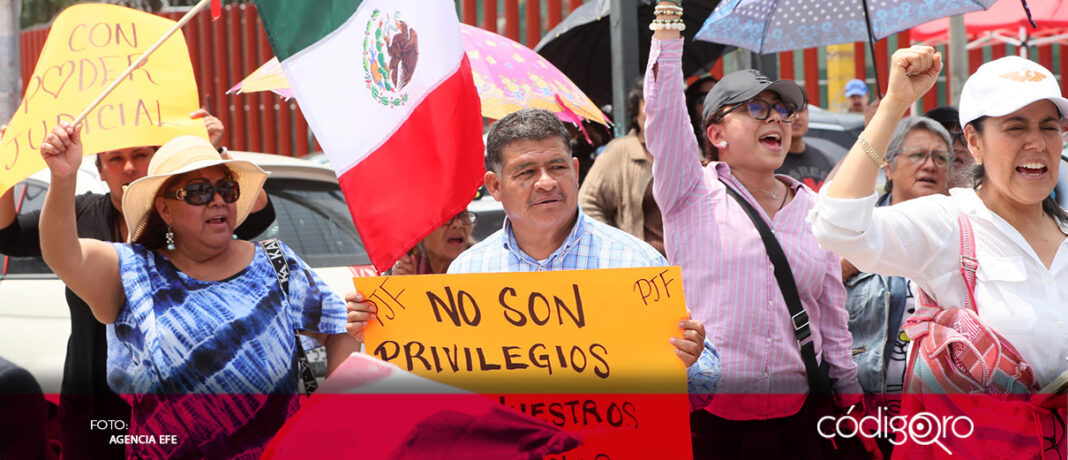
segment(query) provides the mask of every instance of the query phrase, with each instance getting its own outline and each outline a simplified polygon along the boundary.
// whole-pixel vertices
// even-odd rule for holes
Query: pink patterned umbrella
[[[563,120],[576,123],[584,119],[607,125],[607,120],[597,107],[569,78],[536,52],[510,39],[476,27],[460,24],[462,39],[471,65],[474,81],[481,99],[482,115],[488,118],[497,119],[522,108],[538,108],[552,111]],[[273,58],[228,91],[235,94],[270,90],[286,98],[294,97],[276,57]]]
[[[532,50],[510,39],[479,28],[461,24],[462,39],[470,62],[476,87],[482,102],[482,115],[488,118],[498,119],[519,109],[531,107],[552,111],[565,120],[577,123],[578,117],[604,124],[608,124],[603,114],[591,100],[565,75],[545,59]]]

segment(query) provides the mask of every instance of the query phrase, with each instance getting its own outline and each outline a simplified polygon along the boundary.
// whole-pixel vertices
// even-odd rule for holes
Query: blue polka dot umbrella
[[[733,45],[761,53],[768,53],[860,41],[878,40],[932,20],[989,8],[996,0],[728,0],[722,0],[694,37],[699,40]]]
[[[723,0],[709,16],[694,37],[699,40],[737,46],[762,54],[821,46],[862,41],[870,43],[932,20],[989,8],[996,0],[731,0]]]

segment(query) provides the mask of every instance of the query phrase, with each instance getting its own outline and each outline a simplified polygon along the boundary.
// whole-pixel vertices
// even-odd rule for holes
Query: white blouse
[[[978,265],[975,295],[980,319],[1006,337],[1031,365],[1040,384],[1045,386],[1068,368],[1068,280],[1068,239],[1060,244],[1050,269],[1046,268],[1032,248],[1014,227],[986,207],[973,190],[961,188],[951,189],[950,196],[934,195],[914,199],[891,206],[875,208],[876,195],[855,199],[838,199],[827,197],[824,185],[817,204],[807,217],[821,246],[849,260],[861,271],[909,278],[930,295],[944,308],[959,308],[964,305],[965,285],[960,271],[958,218],[961,211],[968,216],[973,227]],[[1060,230],[1068,235],[1068,226],[1060,224]]]

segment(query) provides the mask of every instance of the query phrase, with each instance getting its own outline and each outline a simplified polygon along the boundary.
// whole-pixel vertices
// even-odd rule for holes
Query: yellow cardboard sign
[[[378,319],[366,329],[366,352],[424,377],[479,393],[636,393],[685,394],[687,373],[668,338],[682,336],[678,323],[686,316],[679,267],[651,267],[626,269],[353,278],[356,288],[379,307]]]
[[[828,83],[827,87],[828,101],[827,107],[836,111],[848,111],[849,102],[844,93],[847,82],[855,78],[860,78],[855,73],[854,59],[864,60],[864,54],[854,57],[854,47],[852,43],[827,46],[826,50],[827,62],[826,66]]]
[[[8,124],[0,150],[0,194],[24,178],[46,166],[39,153],[40,143],[59,121],[72,121],[113,81],[174,25],[174,21],[128,8],[105,4],[80,4],[65,9],[54,21],[31,78],[25,82],[25,93],[16,113]],[[187,134],[207,137],[203,121],[190,119],[188,114],[198,108],[197,86],[184,37],[180,31],[171,37],[87,116],[82,130],[84,151],[87,155],[131,146],[160,145],[178,135]]]

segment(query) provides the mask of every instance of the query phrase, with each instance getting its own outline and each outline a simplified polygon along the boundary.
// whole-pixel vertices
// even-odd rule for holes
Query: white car
[[[377,275],[357,234],[332,168],[280,155],[232,152],[234,158],[253,162],[271,173],[265,185],[276,212],[277,219],[265,232],[254,239],[279,238],[303,258],[330,287],[341,295],[353,289],[352,277]],[[63,284],[39,258],[15,258],[0,255],[0,340],[0,355],[32,372],[45,393],[59,393],[70,328],[70,318]],[[50,174],[45,169],[17,185],[15,190],[16,202],[22,212],[41,208]],[[78,180],[78,192],[107,193],[106,185],[101,182],[91,161],[85,161]]]

